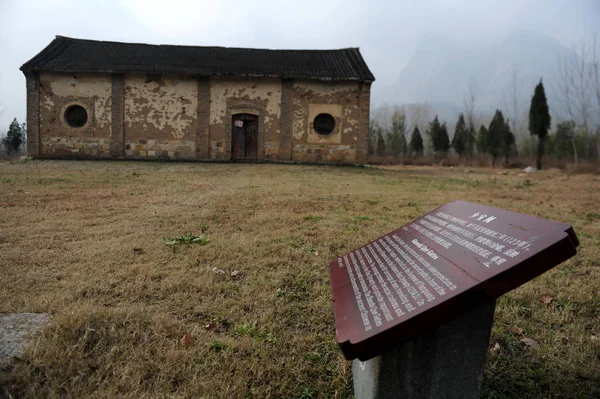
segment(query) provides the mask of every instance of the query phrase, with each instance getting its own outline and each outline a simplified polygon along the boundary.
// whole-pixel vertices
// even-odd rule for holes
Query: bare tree
[[[373,115],[373,119],[378,122],[378,123],[385,131],[389,131],[391,129],[392,113],[393,111],[389,104],[385,103],[374,110]]]
[[[590,54],[590,46],[583,40],[579,47],[575,46],[571,54],[565,54],[558,59],[558,63],[556,84],[558,85],[558,97],[566,111],[568,118],[565,118],[559,114],[559,119],[564,120],[568,119],[575,122],[576,126],[582,130],[586,137],[586,151],[588,159],[591,159],[592,151],[590,128],[593,110],[592,89],[593,79],[590,79],[594,64],[589,62]],[[575,162],[577,162],[577,154],[575,142],[575,136],[572,141]]]
[[[576,76],[576,94],[579,114],[581,122],[581,126],[586,135],[588,158],[591,158],[591,138],[589,126],[592,102],[590,96],[589,76],[588,65],[586,61],[588,48],[585,42],[582,42],[580,51],[574,59],[574,64]]]
[[[518,70],[514,69],[511,75],[509,85],[503,93],[503,101],[506,112],[506,115],[510,121],[511,131],[518,138],[522,138],[523,128],[523,113],[526,108],[523,96],[523,89],[524,83],[523,78],[519,76]]]
[[[575,125],[577,118],[575,108],[575,100],[573,84],[572,72],[568,65],[567,61],[559,58],[558,65],[558,77],[554,80],[555,84],[555,92],[557,92],[557,97],[562,105],[562,108],[566,110],[567,118],[560,112],[553,111],[557,121],[572,121]],[[571,137],[571,143],[573,152],[574,162],[578,164],[578,157],[577,148],[575,140],[575,133]]]
[[[462,99],[462,110],[465,117],[467,123],[469,127],[475,126],[477,122],[475,113],[477,105],[476,103],[478,87],[477,82],[473,74],[469,80],[469,84],[467,89],[463,92]]]

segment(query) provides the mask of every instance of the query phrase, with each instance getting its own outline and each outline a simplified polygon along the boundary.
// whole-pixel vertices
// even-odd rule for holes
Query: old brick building
[[[370,88],[374,79],[358,49],[324,50],[275,50],[135,44],[84,40],[57,36],[45,49],[20,68],[26,76],[27,98],[28,155],[39,158],[48,157],[213,160],[245,159],[320,162],[365,163],[367,158]]]

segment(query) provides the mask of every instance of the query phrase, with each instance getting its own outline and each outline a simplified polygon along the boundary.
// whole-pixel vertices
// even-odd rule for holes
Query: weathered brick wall
[[[357,146],[361,137],[360,126],[360,95],[358,82],[325,82],[307,81],[295,81],[293,86],[292,113],[292,159],[296,161],[313,162],[330,162],[355,163]],[[329,113],[336,119],[336,125],[334,131],[328,135],[320,135],[314,130],[313,125],[314,118],[321,113]]]
[[[210,79],[206,77],[202,77],[198,79],[198,89],[197,87],[198,97],[197,101],[198,105],[197,113],[198,117],[198,124],[196,140],[196,159],[203,160],[208,160],[210,157],[209,147],[210,148],[209,134],[210,116]]]
[[[196,159],[196,138],[198,131],[198,82],[196,78],[183,76],[165,75],[125,74],[124,81],[124,126],[125,158],[131,158]]]
[[[40,155],[39,118],[39,84],[38,75],[34,73],[28,73],[26,76],[26,93],[27,121],[26,119],[27,127],[27,154],[31,157],[36,157]]]
[[[39,110],[38,114],[39,138],[40,147],[39,156],[58,157],[108,157],[110,152],[111,124],[112,78],[110,74],[68,73],[41,72],[39,76]],[[71,127],[65,120],[65,110],[72,105],[79,105],[85,108],[87,113],[87,121],[84,126],[77,128]],[[28,121],[33,118],[28,115]]]
[[[94,137],[64,136],[62,137],[43,137],[41,143],[45,156],[56,158],[106,158],[110,153],[110,138]]]
[[[124,91],[124,78],[123,74],[112,74],[112,90],[111,113],[111,131],[110,154],[113,157],[118,158],[123,157],[124,153]]]
[[[147,159],[151,158],[164,159],[173,159],[192,160],[196,159],[196,150],[195,141],[182,139],[157,139],[135,138],[125,138],[125,158]]]
[[[29,140],[28,151],[31,156],[136,158],[143,159],[231,160],[232,116],[238,113],[250,113],[258,116],[258,159],[309,162],[365,163],[367,158],[370,93],[370,84],[354,82],[328,82],[305,80],[294,81],[271,78],[219,77],[203,78],[169,75],[125,74],[91,74],[41,73],[39,79],[33,74],[27,76]],[[82,128],[71,128],[64,119],[65,108],[73,104],[82,105],[88,112],[88,121]],[[329,113],[336,119],[336,127],[332,134],[320,135],[313,129],[313,120],[320,113]]]
[[[250,113],[259,116],[258,125],[258,159],[279,159],[279,141],[282,89],[281,80],[272,78],[212,77],[210,84],[210,158],[216,160],[231,160],[231,116],[236,113]]]
[[[292,158],[292,136],[293,114],[293,80],[284,80],[282,83],[281,116],[280,121],[280,137],[279,156],[279,160],[284,161],[290,161]]]

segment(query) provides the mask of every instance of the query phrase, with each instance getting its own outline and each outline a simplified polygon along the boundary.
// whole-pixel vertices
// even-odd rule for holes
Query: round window
[[[334,131],[335,125],[335,121],[334,117],[330,114],[325,113],[321,113],[315,117],[313,125],[315,130],[318,134],[325,135],[329,135]]]
[[[82,106],[78,105],[71,105],[66,109],[65,114],[65,120],[71,127],[78,128],[84,126],[86,123],[88,118],[87,111]]]

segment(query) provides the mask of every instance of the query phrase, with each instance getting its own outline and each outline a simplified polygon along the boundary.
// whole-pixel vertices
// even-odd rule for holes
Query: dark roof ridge
[[[297,49],[290,49],[262,48],[230,46],[203,46],[180,44],[170,44],[162,43],[158,44],[138,42],[123,42],[111,40],[101,40],[78,38],[60,35],[55,35],[55,39],[65,39],[73,41],[89,42],[102,43],[135,45],[157,47],[171,47],[194,48],[219,49],[238,50],[251,50],[272,51],[276,52],[283,51],[304,51],[327,52],[336,51],[355,50],[359,50],[359,47],[347,47],[331,49],[311,49],[307,48]]]
[[[222,75],[229,76],[261,76],[280,77],[286,79],[298,79],[374,81],[375,79],[361,55],[359,47],[353,47],[329,50],[323,49],[308,50],[300,49],[263,49],[232,47],[131,43],[73,38],[57,35],[54,40],[39,53],[19,68],[25,73],[35,71],[78,72],[97,72],[122,73],[131,72],[175,74],[198,76]]]

